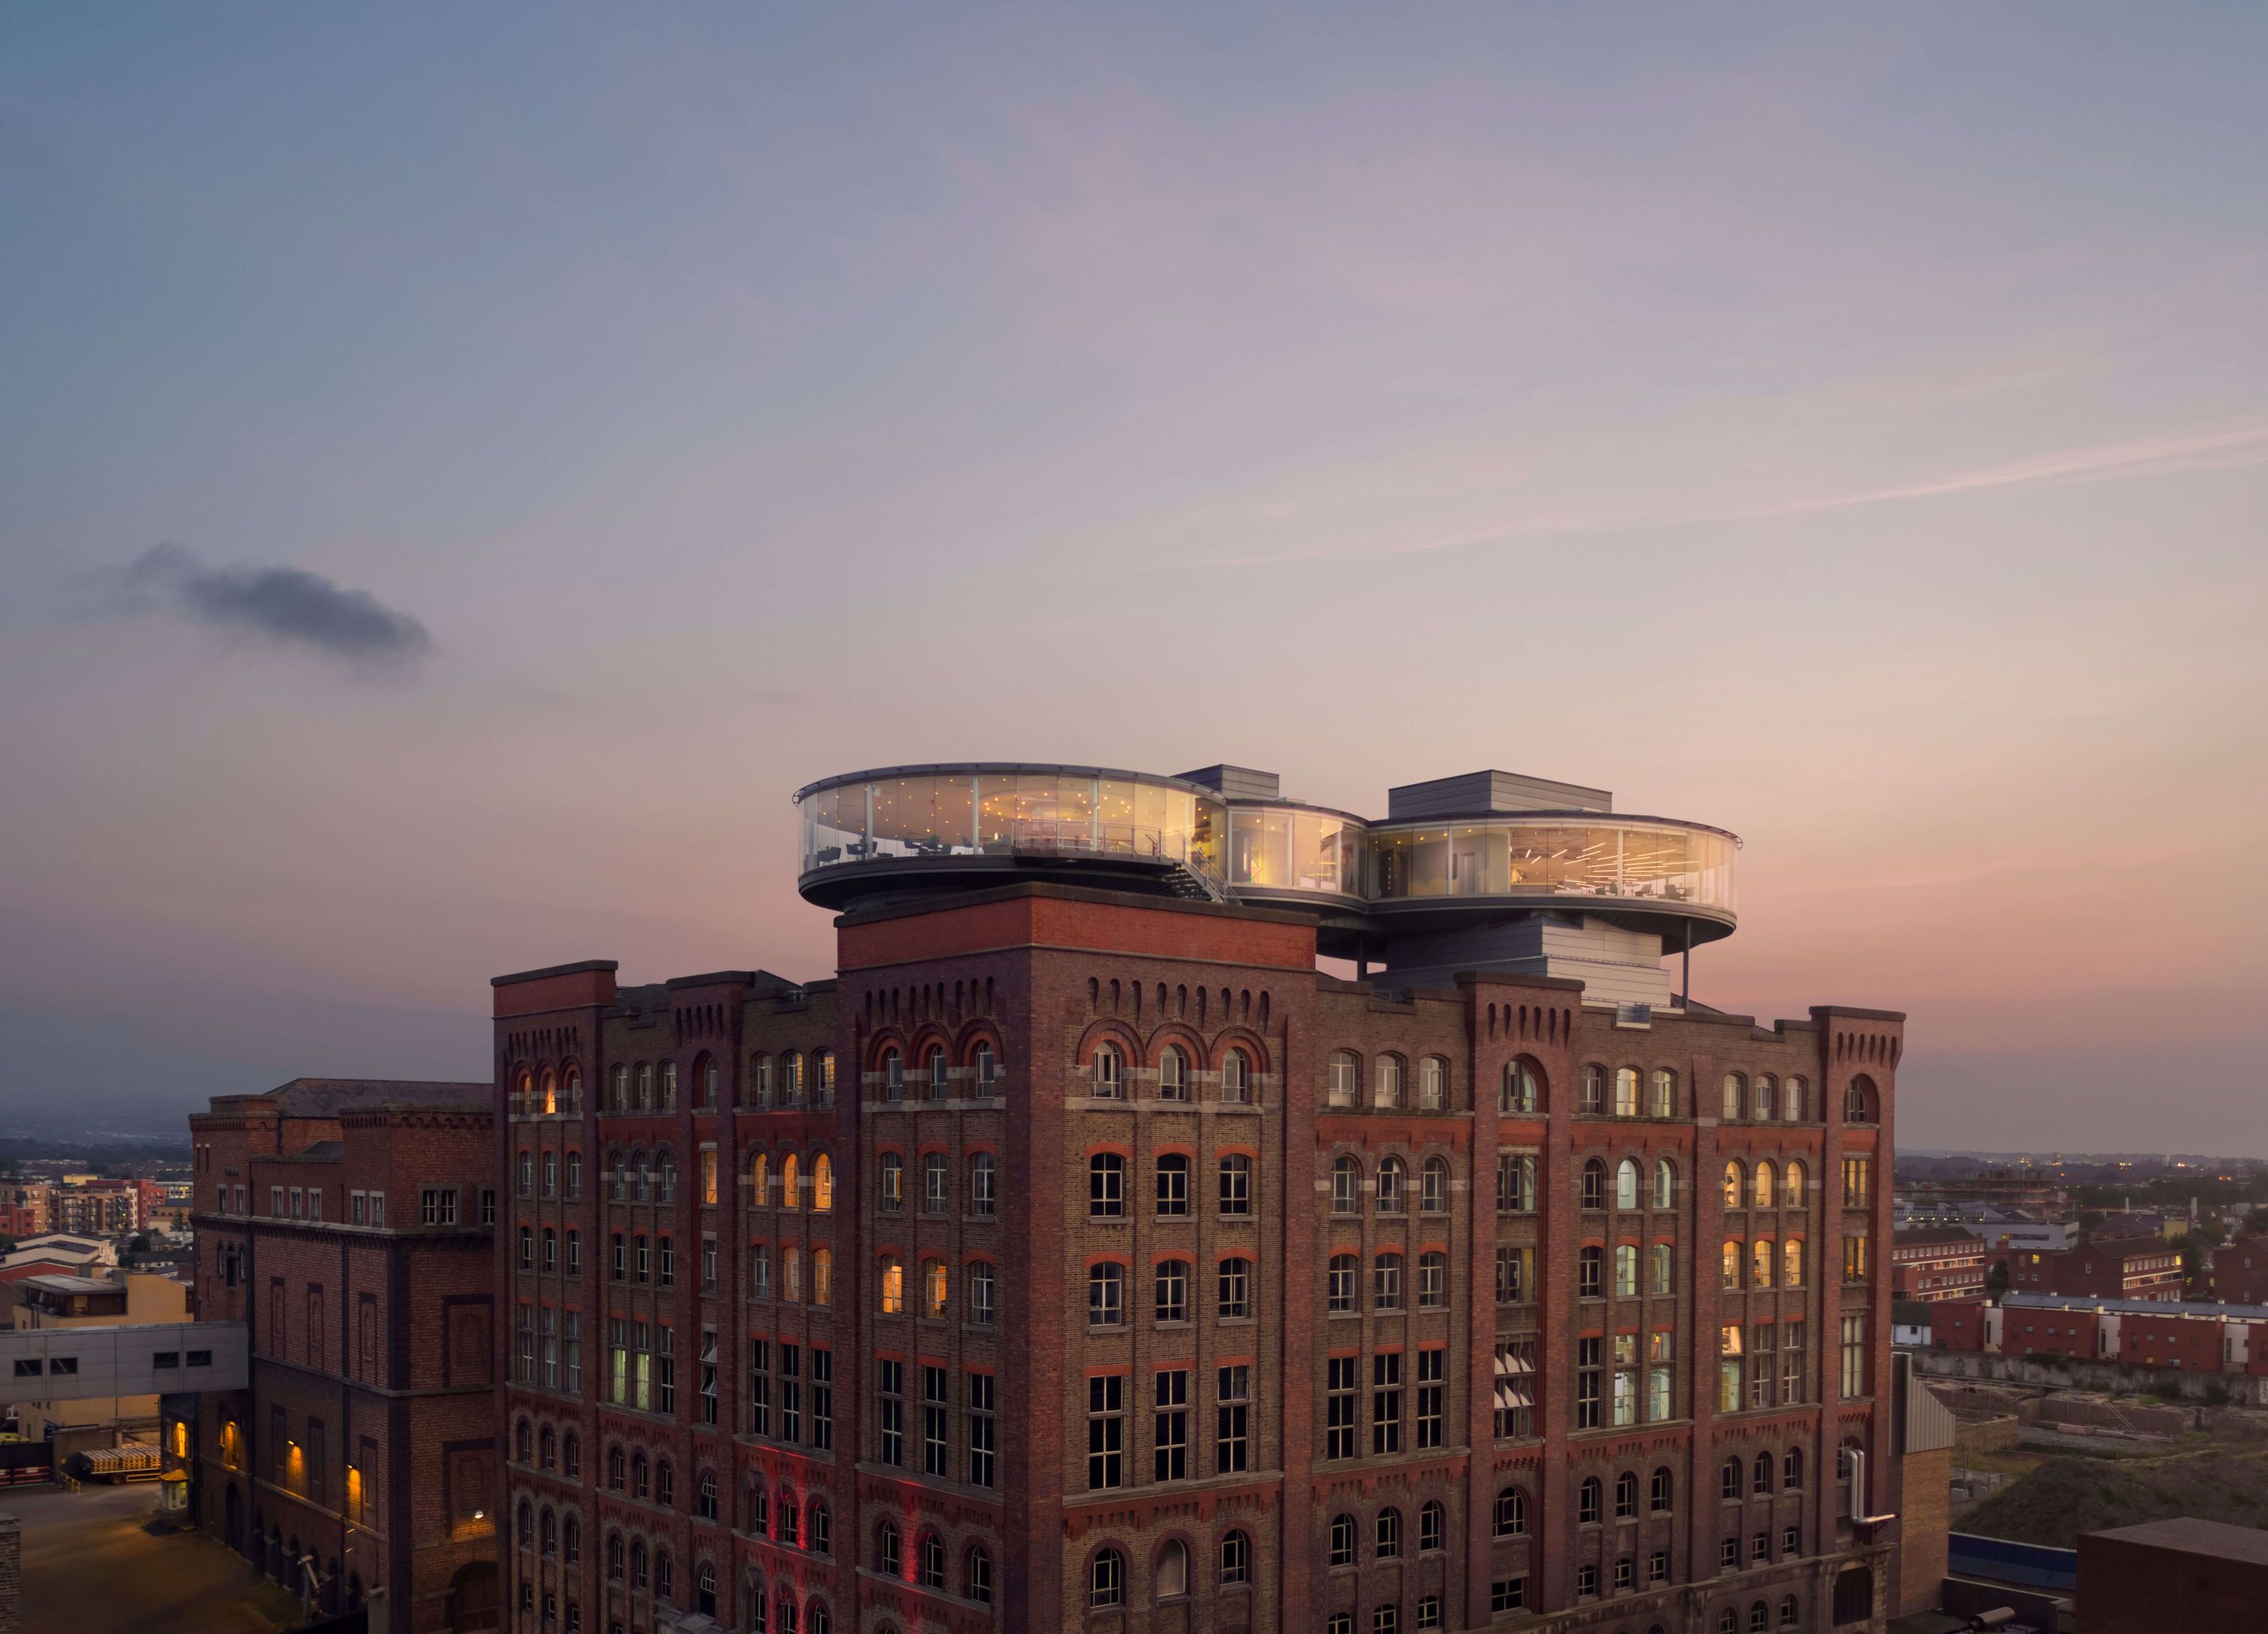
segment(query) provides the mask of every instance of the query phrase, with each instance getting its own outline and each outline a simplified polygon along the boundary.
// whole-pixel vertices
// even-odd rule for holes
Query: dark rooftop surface
[[[2082,1548],[2087,1537],[2106,1537],[2176,1552],[2242,1560],[2268,1565],[2268,1530],[2186,1516],[2082,1535]]]

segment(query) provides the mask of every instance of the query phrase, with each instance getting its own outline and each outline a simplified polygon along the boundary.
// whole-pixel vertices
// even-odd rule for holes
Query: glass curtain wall
[[[879,859],[1058,850],[1188,861],[1218,872],[1219,807],[1191,791],[1138,780],[1047,771],[944,771],[839,784],[814,791],[802,799],[805,870]]]
[[[1733,909],[1733,842],[1729,835],[1658,826],[1543,824],[1515,822],[1474,823],[1370,832],[1371,895],[1374,900],[1539,894],[1624,898]]]

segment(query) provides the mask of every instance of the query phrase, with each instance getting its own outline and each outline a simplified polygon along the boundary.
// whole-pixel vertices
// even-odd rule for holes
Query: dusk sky
[[[618,958],[627,982],[730,967],[827,975],[831,921],[797,898],[791,791],[826,773],[930,759],[1053,760],[1171,772],[1226,760],[1280,771],[1288,794],[1381,813],[1388,785],[1492,766],[1612,788],[1618,807],[1714,822],[1741,834],[1739,933],[1695,956],[1696,997],[1768,1019],[1830,1001],[1908,1011],[1901,1145],[2268,1152],[2268,7],[1411,8],[542,7],[14,6],[0,21],[0,1109],[180,1108],[302,1074],[486,1077],[490,975],[584,957]]]

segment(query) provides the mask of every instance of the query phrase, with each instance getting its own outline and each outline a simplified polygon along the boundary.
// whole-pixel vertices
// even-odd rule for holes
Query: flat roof
[[[74,1294],[102,1292],[125,1292],[123,1284],[105,1279],[63,1274],[42,1274],[24,1278],[18,1285],[55,1292]]]
[[[2241,1560],[2268,1566],[2268,1531],[2194,1517],[2180,1517],[2080,1535],[2082,1550],[2088,1538],[2109,1538],[2179,1553]]]

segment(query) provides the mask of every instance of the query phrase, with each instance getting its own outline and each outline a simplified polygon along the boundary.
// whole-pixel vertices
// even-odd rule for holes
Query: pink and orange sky
[[[796,897],[790,791],[827,772],[932,758],[1063,760],[1172,771],[1224,759],[1277,769],[1300,797],[1374,813],[1388,785],[1493,765],[1613,788],[1619,803],[1742,833],[1740,933],[1695,958],[1697,997],[1770,1019],[1830,1000],[1909,1011],[1903,1145],[2268,1153],[2262,843],[2268,821],[2268,105],[2257,92],[2268,14],[1909,7],[1892,16],[1154,8],[1127,14],[945,8],[569,10],[18,10],[0,26],[0,1108],[172,1108],[303,1073],[482,1076],[490,975],[579,957],[617,957],[628,980],[734,966],[825,974],[830,922]]]

